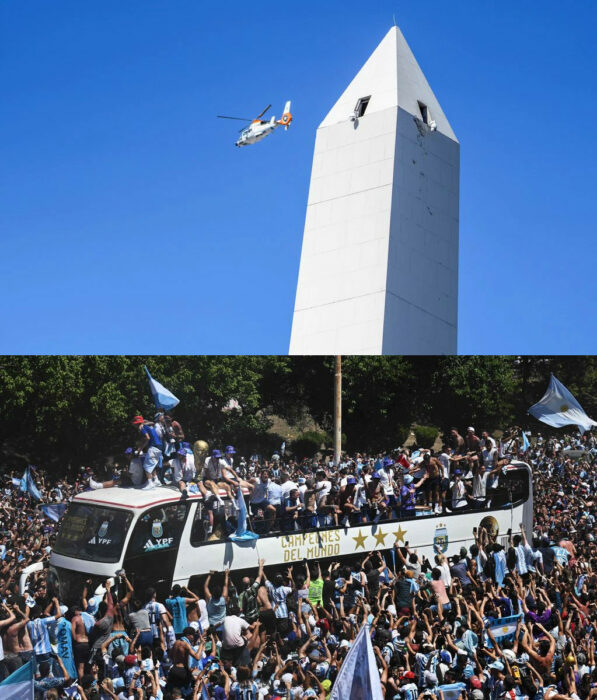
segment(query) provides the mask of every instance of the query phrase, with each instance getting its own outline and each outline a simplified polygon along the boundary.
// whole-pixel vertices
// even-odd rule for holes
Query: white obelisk
[[[393,26],[318,127],[316,138],[289,354],[456,354],[457,327],[459,199],[459,143],[400,30]]]

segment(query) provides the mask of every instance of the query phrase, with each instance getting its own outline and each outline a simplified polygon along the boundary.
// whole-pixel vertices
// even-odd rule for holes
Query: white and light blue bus
[[[227,567],[233,572],[256,571],[260,557],[266,561],[266,567],[287,565],[305,560],[336,560],[372,551],[392,549],[395,543],[405,544],[432,561],[436,545],[444,551],[455,552],[474,543],[473,529],[482,525],[502,544],[507,543],[507,530],[518,533],[522,522],[527,533],[532,532],[533,514],[532,472],[526,463],[513,462],[503,469],[499,488],[493,491],[488,505],[455,509],[439,515],[428,511],[420,511],[412,518],[396,518],[342,527],[332,526],[283,533],[277,532],[264,533],[255,541],[239,543],[229,541],[225,530],[216,528],[213,534],[208,532],[204,500],[199,494],[183,499],[177,488],[163,486],[150,490],[116,487],[83,492],[73,498],[62,520],[50,560],[50,579],[60,587],[60,595],[67,601],[80,597],[84,582],[90,578],[96,586],[123,568],[137,590],[152,586],[162,594],[177,584],[198,588],[199,581],[212,570],[222,571]],[[225,503],[225,515],[233,514],[230,503]]]

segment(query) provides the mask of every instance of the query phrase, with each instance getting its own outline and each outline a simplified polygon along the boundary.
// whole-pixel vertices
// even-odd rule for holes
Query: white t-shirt
[[[251,625],[245,620],[235,615],[225,616],[222,629],[222,645],[224,649],[239,648],[245,645],[245,641],[241,633],[244,631]]]
[[[473,489],[472,494],[474,498],[485,498],[486,494],[487,482],[489,474],[487,471],[482,474],[478,474],[474,476],[473,481]]]
[[[467,501],[465,497],[466,488],[463,481],[454,481],[451,487],[452,503],[452,508],[455,509],[464,507],[467,505]]]
[[[318,507],[323,500],[331,491],[331,482],[327,480],[323,480],[316,483],[316,500]]]
[[[144,479],[143,458],[136,456],[131,460],[129,467],[129,475],[134,486],[140,486]]]
[[[200,617],[199,621],[201,625],[202,630],[205,631],[209,626],[207,607],[206,601],[203,599],[199,599],[198,603],[197,603],[199,611]]]
[[[497,449],[494,447],[488,450],[483,448],[482,452],[483,464],[489,469],[493,468],[496,462],[497,456]]]
[[[383,467],[377,470],[381,478],[380,480],[383,487],[386,495],[394,495],[394,489],[392,485],[392,481],[394,477],[394,470],[390,467]]]
[[[442,452],[438,458],[443,468],[443,479],[449,479],[450,461],[448,454],[446,452]]]
[[[287,498],[290,494],[290,493],[293,489],[297,489],[298,491],[298,485],[294,482],[291,480],[289,480],[282,484],[283,498]]]
[[[196,476],[196,472],[194,460],[194,456],[191,454],[187,454],[183,462],[179,456],[178,456],[172,460],[172,466],[174,481],[177,482],[182,481],[187,482],[191,480]]]

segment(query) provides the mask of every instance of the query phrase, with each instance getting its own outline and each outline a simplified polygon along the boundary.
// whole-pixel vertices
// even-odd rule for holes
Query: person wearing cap
[[[163,443],[156,428],[150,423],[145,421],[142,416],[136,416],[133,420],[133,425],[137,426],[139,433],[139,439],[137,445],[138,449],[145,452],[143,466],[146,476],[146,487],[149,488],[160,484],[158,476],[158,472],[161,468],[163,455]]]
[[[416,490],[424,481],[426,477],[424,475],[422,478],[417,484],[414,484],[414,477],[410,474],[405,474],[403,478],[403,484],[400,489],[400,513],[402,518],[408,518],[415,517],[416,513]]]
[[[360,512],[360,505],[357,505],[357,501],[360,487],[357,483],[357,479],[353,476],[349,475],[346,480],[346,485],[341,487],[339,494],[339,504],[341,511],[342,525],[347,526],[351,524],[355,524],[360,520],[359,516]]]
[[[171,462],[173,481],[178,487],[185,499],[188,495],[188,484],[196,479],[196,471],[193,454],[189,452],[186,448],[180,447],[176,452],[175,456]],[[204,498],[207,498],[207,491],[202,483],[198,483],[198,487]]]
[[[470,426],[467,428],[467,432],[465,440],[466,451],[472,453],[479,453],[481,450],[481,442],[479,438],[475,433],[474,427]]]
[[[233,494],[230,479],[226,477],[224,471],[227,465],[219,449],[214,449],[211,455],[205,462],[202,474],[202,480],[205,487],[211,491],[222,506],[223,502],[220,496],[220,489],[225,491],[229,499],[233,500]]]
[[[236,453],[236,449],[231,445],[226,445],[224,452],[224,459],[228,466],[233,469],[234,467],[234,456]]]

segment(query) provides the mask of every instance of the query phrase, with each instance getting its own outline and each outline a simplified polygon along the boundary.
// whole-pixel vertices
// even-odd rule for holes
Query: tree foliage
[[[0,458],[4,466],[18,468],[26,461],[59,470],[103,459],[107,454],[118,454],[136,439],[130,421],[136,413],[153,418],[154,408],[143,365],[181,400],[173,412],[191,439],[205,439],[212,447],[233,444],[245,453],[267,451],[280,440],[269,431],[273,414],[279,416],[305,433],[304,421],[324,433],[333,433],[334,357],[174,356],[7,356],[0,358]],[[513,423],[546,433],[550,431],[527,414],[528,407],[542,396],[552,371],[570,389],[590,415],[597,416],[597,357],[510,357],[506,356],[434,357],[343,357],[343,447],[350,450],[381,450],[401,445],[412,424],[439,426],[442,431],[454,426],[464,430],[470,423],[479,431],[501,429]],[[237,399],[242,410],[225,410],[229,399]]]

